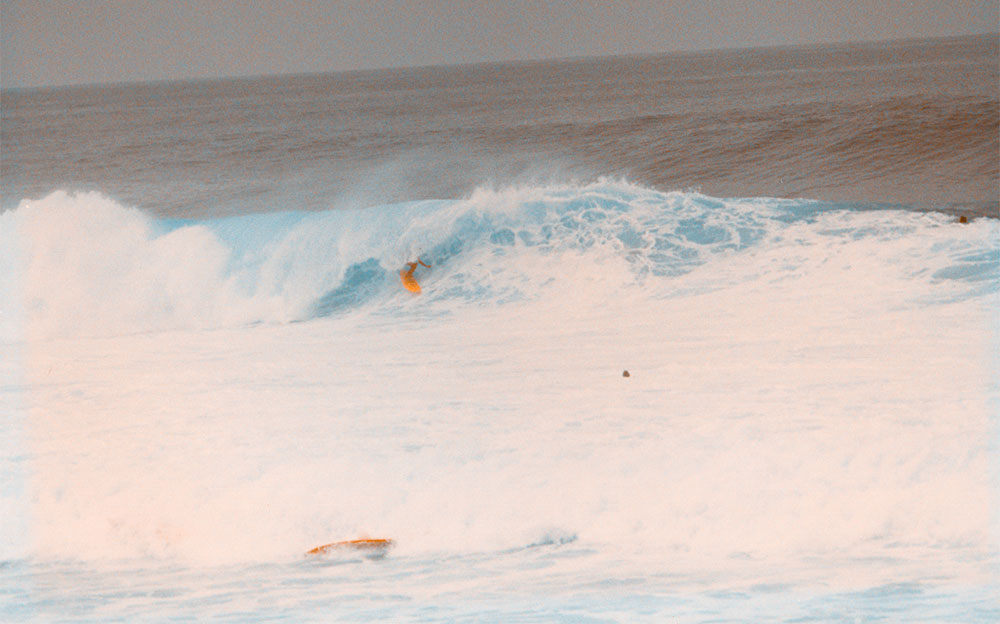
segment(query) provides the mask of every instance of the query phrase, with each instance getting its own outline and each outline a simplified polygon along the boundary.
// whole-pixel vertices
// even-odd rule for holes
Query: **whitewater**
[[[960,224],[952,214],[802,199],[718,198],[691,191],[666,192],[617,178],[588,182],[479,188],[461,198],[196,219],[160,217],[95,192],[55,192],[0,214],[0,401],[5,433],[0,451],[0,614],[6,621],[115,621],[191,619],[229,621],[995,621],[997,617],[1000,221],[987,217]],[[307,557],[315,545],[362,538],[393,539],[384,555],[351,550]],[[432,266],[417,271],[423,295],[403,290],[397,271],[418,256]]]

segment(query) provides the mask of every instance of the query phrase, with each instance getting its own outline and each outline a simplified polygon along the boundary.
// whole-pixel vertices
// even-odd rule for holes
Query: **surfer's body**
[[[418,264],[425,267],[430,268],[431,265],[424,263],[419,259],[415,262],[410,262],[405,264],[410,268],[405,271],[405,275],[410,278],[413,278],[413,274],[416,269]]]
[[[420,293],[421,289],[414,277],[414,273],[418,265],[430,268],[431,265],[425,263],[418,258],[416,262],[409,262],[405,264],[410,268],[408,269],[400,271],[400,278],[405,288],[410,291],[416,293]]]

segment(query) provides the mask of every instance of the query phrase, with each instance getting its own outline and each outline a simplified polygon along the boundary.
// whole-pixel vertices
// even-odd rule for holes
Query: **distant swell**
[[[667,189],[683,183],[750,187],[763,192],[854,200],[878,196],[914,207],[959,210],[982,216],[998,216],[997,199],[1000,195],[1000,100],[974,97],[958,98],[901,97],[868,102],[793,104],[763,110],[735,107],[723,112],[650,115],[589,124],[557,124],[509,129],[488,140],[498,145],[572,145],[576,154],[594,154],[594,167],[607,167],[611,162],[644,183]],[[967,190],[960,197],[952,194],[956,186]],[[926,183],[936,180],[942,193]]]
[[[968,99],[964,100],[929,100],[913,98],[884,102],[873,108],[849,110],[844,113],[855,120],[854,128],[843,119],[843,137],[831,141],[828,147],[830,158],[855,168],[869,166],[868,171],[903,172],[920,162],[933,162],[938,166],[961,165],[955,170],[968,178],[1000,176],[997,159],[993,158],[1000,150],[1000,105],[997,100]]]
[[[98,191],[162,217],[210,217],[287,210],[324,211],[335,205],[376,206],[432,198],[466,197],[484,184],[526,185],[622,178],[659,190],[696,189],[715,197],[774,197],[879,204],[978,216],[1000,216],[1000,100],[998,72],[999,37],[994,34],[927,40],[447,67],[168,84],[141,84],[3,92],[0,211],[13,210],[24,197],[42,197],[58,189]]]

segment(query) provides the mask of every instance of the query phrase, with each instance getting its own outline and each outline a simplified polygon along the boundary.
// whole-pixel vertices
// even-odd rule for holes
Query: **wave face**
[[[217,328],[259,323],[283,323],[357,312],[377,314],[413,310],[420,314],[448,314],[463,306],[497,306],[586,294],[589,305],[599,306],[621,297],[659,298],[751,280],[771,279],[849,246],[917,282],[945,284],[934,290],[941,298],[970,297],[998,291],[996,220],[979,219],[963,229],[952,225],[955,218],[804,200],[718,199],[695,193],[665,193],[624,182],[606,180],[587,185],[554,185],[478,191],[462,200],[412,202],[354,210],[266,214],[204,220],[159,219],[95,193],[69,194],[58,192],[0,215],[3,318],[3,339],[112,335],[182,328]],[[746,258],[790,245],[801,246],[802,264],[748,266]],[[401,288],[397,272],[417,257],[434,266],[416,272],[424,290],[419,305]],[[681,278],[708,265],[698,280]]]

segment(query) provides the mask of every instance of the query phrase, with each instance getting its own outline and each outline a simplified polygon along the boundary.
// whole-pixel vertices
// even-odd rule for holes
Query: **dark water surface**
[[[98,190],[119,201],[165,216],[210,216],[297,209],[313,210],[415,199],[457,197],[483,184],[580,180],[617,175],[663,190],[697,188],[709,195],[739,197],[800,197],[996,215],[1000,184],[1000,38],[993,34],[947,39],[405,69],[248,79],[3,91],[2,96],[2,209],[56,190]]]

